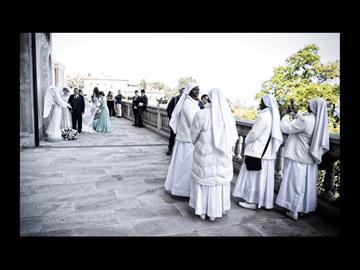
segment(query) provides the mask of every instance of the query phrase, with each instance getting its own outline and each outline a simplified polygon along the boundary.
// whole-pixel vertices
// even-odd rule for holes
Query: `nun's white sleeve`
[[[199,118],[197,113],[194,118],[190,127],[191,139],[194,146],[198,140],[200,135],[201,129],[200,119]]]
[[[300,116],[300,117],[292,121],[290,120],[289,115],[285,115],[282,119],[280,124],[282,132],[289,134],[299,133],[300,132],[304,130],[306,126],[305,120],[304,118]]]
[[[55,103],[60,106],[63,107],[67,107],[68,105],[69,104],[62,99],[58,90],[55,91],[54,99]]]
[[[247,144],[251,142],[256,140],[260,136],[264,129],[266,124],[264,119],[263,118],[263,114],[259,114],[256,119],[254,123],[252,128],[248,134],[245,138],[245,144]]]

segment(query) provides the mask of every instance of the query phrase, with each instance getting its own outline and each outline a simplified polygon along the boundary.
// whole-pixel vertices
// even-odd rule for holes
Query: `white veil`
[[[51,111],[53,105],[55,105],[55,94],[56,88],[53,86],[52,86],[48,88],[45,94],[44,103],[44,107],[43,118],[47,118],[49,115]]]
[[[310,153],[317,163],[320,164],[322,160],[322,155],[330,149],[329,144],[328,118],[327,111],[327,105],[325,100],[321,98],[316,98],[309,101],[310,110],[316,114],[316,118],[315,129],[314,131],[310,149]]]
[[[274,96],[270,94],[267,94],[262,97],[263,102],[270,109],[272,116],[271,138],[272,142],[272,147],[271,151],[272,155],[275,155],[283,141],[283,137],[280,125],[280,117],[278,105],[276,100]]]
[[[209,91],[209,96],[211,103],[210,102],[212,117],[212,131],[215,147],[216,148],[227,155],[231,154],[232,148],[235,144],[238,138],[238,134],[236,126],[236,122],[234,117],[225,98],[225,97],[220,89],[214,88]]]
[[[182,94],[173,111],[171,117],[169,124],[175,134],[176,132],[176,130],[178,122],[180,116],[180,112],[184,102],[186,98],[194,87],[198,86],[198,85],[194,83],[191,83],[187,85]]]

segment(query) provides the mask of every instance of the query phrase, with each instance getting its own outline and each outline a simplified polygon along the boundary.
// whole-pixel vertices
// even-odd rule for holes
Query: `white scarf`
[[[275,155],[283,141],[283,137],[280,125],[280,116],[277,102],[274,96],[270,94],[267,94],[262,97],[262,99],[264,103],[270,110],[272,115],[272,119],[271,136],[272,144],[271,155]]]
[[[180,112],[182,108],[184,102],[186,98],[189,94],[192,89],[198,85],[194,83],[191,83],[187,85],[182,94],[173,111],[171,117],[169,124],[175,134],[177,129],[178,121],[180,116]]]
[[[329,144],[328,120],[327,109],[327,105],[325,100],[321,98],[316,98],[309,101],[310,110],[316,114],[316,118],[315,127],[310,148],[310,153],[317,163],[320,164],[322,160],[322,155],[330,149]]]
[[[227,155],[231,154],[232,148],[235,144],[238,138],[238,134],[236,126],[236,122],[234,117],[225,98],[225,97],[220,89],[214,88],[209,91],[209,98],[211,102],[211,111],[212,115],[211,119],[212,123],[212,131],[214,142],[215,148]]]

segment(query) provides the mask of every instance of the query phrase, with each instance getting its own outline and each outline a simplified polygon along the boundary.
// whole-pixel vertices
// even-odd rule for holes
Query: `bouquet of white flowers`
[[[65,140],[75,140],[78,133],[78,131],[74,129],[69,128],[67,129],[61,129],[62,136],[64,139]]]

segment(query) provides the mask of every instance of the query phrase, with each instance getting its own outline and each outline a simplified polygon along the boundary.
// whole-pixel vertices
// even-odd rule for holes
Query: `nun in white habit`
[[[268,147],[261,160],[261,165],[262,169],[258,171],[251,171],[247,170],[245,162],[241,167],[233,192],[233,196],[242,198],[246,202],[239,202],[239,206],[250,209],[255,209],[263,207],[267,209],[273,208],[274,200],[274,188],[275,166],[275,162],[278,150],[283,141],[283,138],[280,126],[280,116],[277,102],[273,95],[268,94],[263,96],[260,102],[260,110],[252,128],[245,139],[245,148],[244,155],[259,158],[261,158],[267,143],[269,141]]]
[[[44,100],[44,107],[43,118],[49,118],[49,124],[46,131],[46,140],[51,142],[63,140],[61,133],[61,125],[63,112],[62,108],[71,108],[71,105],[64,101],[61,96],[59,87],[51,86],[47,89]]]
[[[293,121],[290,120],[289,115],[285,115],[282,119],[281,124],[282,131],[289,134],[284,150],[284,173],[278,196],[276,200],[277,204],[289,210],[285,213],[294,220],[298,220],[298,213],[306,213],[315,211],[317,204],[317,194],[318,166],[321,162],[323,154],[329,150],[329,138],[328,125],[327,106],[326,101],[321,98],[316,98],[309,101],[308,112],[299,116]]]
[[[196,113],[191,126],[191,138],[195,147],[193,155],[192,178],[193,178],[189,204],[195,210],[195,214],[204,219],[208,216],[211,221],[218,217],[222,217],[225,212],[230,209],[230,183],[233,177],[232,155],[234,146],[238,137],[235,120],[231,112],[228,104],[221,90],[219,89],[211,89],[208,95],[210,100],[204,109]]]
[[[191,169],[193,158],[193,151],[194,147],[191,140],[190,129],[191,124],[196,112],[200,110],[200,108],[196,99],[199,94],[199,86],[191,82],[185,89],[174,109],[169,124],[175,133],[176,135],[176,141],[173,149],[172,156],[165,184],[165,190],[171,192],[172,195],[190,197],[191,179]]]

